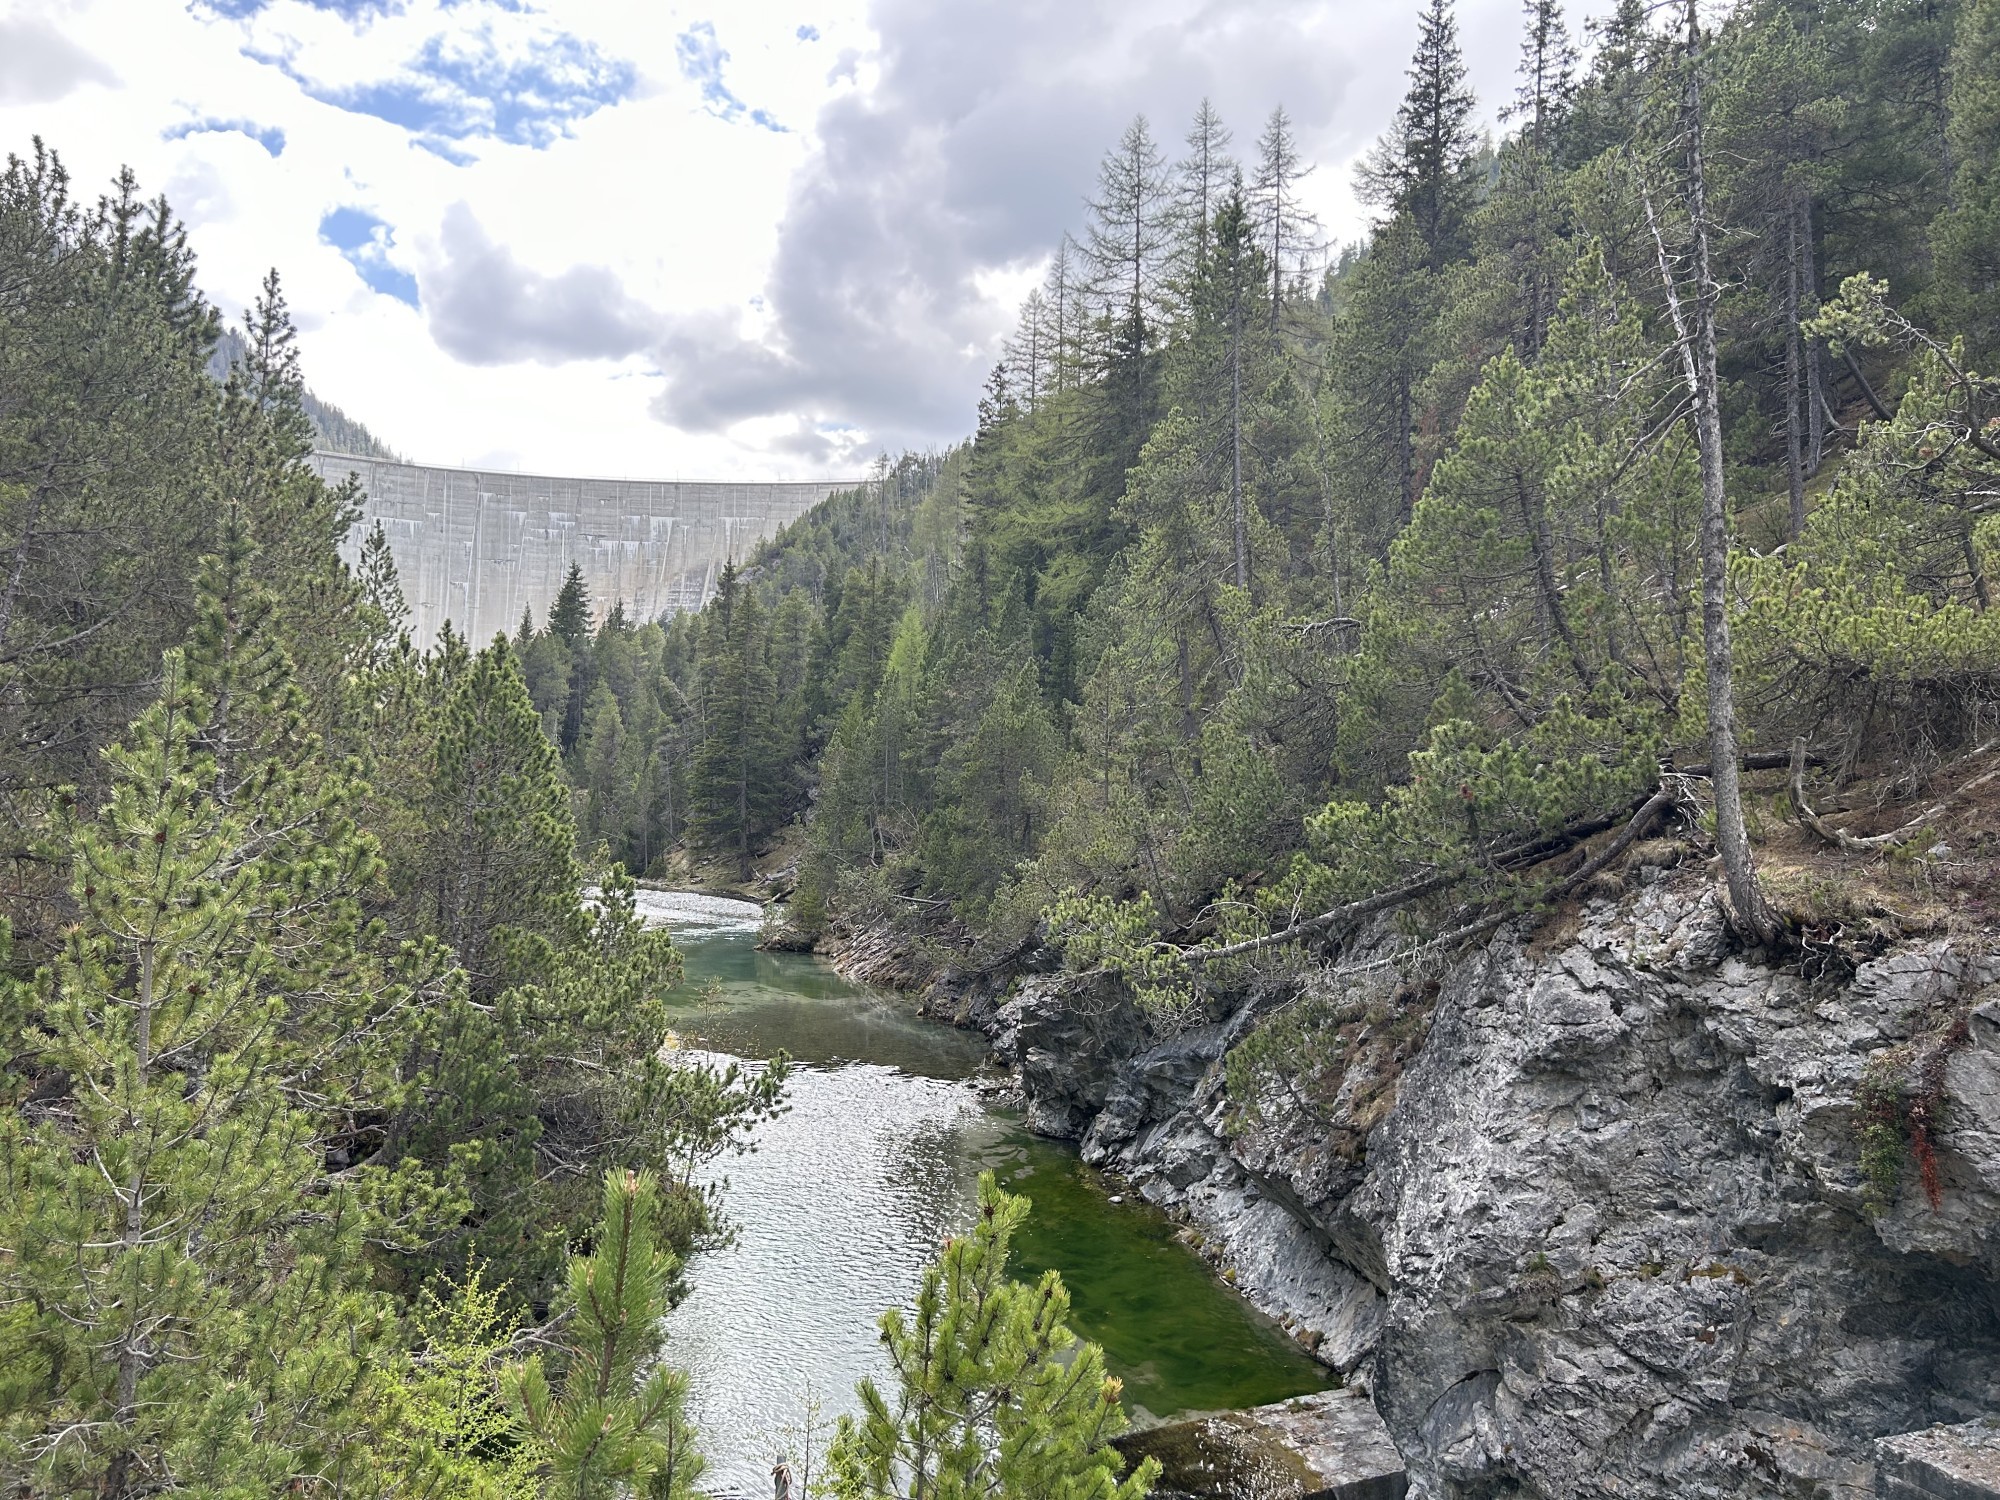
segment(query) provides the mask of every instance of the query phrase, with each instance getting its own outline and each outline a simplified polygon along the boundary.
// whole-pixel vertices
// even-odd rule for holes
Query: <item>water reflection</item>
[[[815,1395],[833,1412],[854,1410],[853,1387],[862,1376],[888,1374],[876,1324],[883,1309],[906,1302],[942,1240],[969,1220],[979,1170],[990,1166],[1037,1204],[1016,1253],[1024,1275],[1054,1264],[1070,1284],[1079,1332],[1100,1342],[1140,1416],[1276,1400],[1323,1385],[1322,1374],[1273,1328],[1216,1285],[1158,1215],[1131,1203],[1115,1207],[1070,1151],[1027,1136],[1012,1117],[988,1107],[970,1081],[984,1056],[981,1039],[920,1020],[897,998],[848,983],[811,956],[757,953],[758,908],[717,898],[641,892],[642,911],[673,929],[687,956],[689,981],[674,998],[675,1024],[690,1045],[759,1060],[784,1047],[798,1060],[788,1112],[759,1130],[755,1153],[727,1161],[725,1208],[740,1230],[728,1248],[699,1254],[689,1271],[693,1292],[669,1319],[668,1357],[692,1374],[692,1410],[712,1466],[707,1486],[766,1494],[769,1468]]]

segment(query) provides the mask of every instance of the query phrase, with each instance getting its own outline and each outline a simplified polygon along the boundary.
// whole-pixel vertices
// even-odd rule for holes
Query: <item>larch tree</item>
[[[1697,0],[1685,0],[1677,131],[1682,170],[1681,186],[1689,237],[1686,261],[1690,288],[1684,297],[1654,204],[1647,205],[1661,278],[1686,383],[1698,454],[1702,497],[1700,541],[1704,673],[1710,777],[1715,799],[1716,839],[1734,918],[1745,933],[1765,942],[1778,930],[1756,877],[1742,805],[1739,745],[1729,615],[1730,523],[1718,367],[1717,314],[1722,289],[1716,277],[1706,160],[1704,79],[1709,60]]]
[[[1133,356],[1145,350],[1151,323],[1159,306],[1160,274],[1165,254],[1171,243],[1170,194],[1165,160],[1144,116],[1136,116],[1101,163],[1096,194],[1090,200],[1086,255],[1099,289],[1109,303],[1114,326],[1113,349]]]
[[[1208,253],[1212,222],[1237,167],[1229,154],[1233,136],[1210,101],[1204,96],[1184,138],[1185,153],[1175,168],[1173,188],[1177,221],[1175,257],[1180,282],[1190,281]]]
[[[1247,199],[1255,213],[1270,282],[1269,293],[1270,334],[1276,339],[1284,298],[1286,274],[1302,269],[1317,247],[1318,220],[1301,202],[1300,184],[1312,169],[1301,156],[1290,118],[1281,104],[1273,109],[1259,138],[1257,170],[1249,185]]]

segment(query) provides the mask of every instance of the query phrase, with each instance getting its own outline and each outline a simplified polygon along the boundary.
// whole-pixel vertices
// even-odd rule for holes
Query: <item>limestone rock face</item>
[[[1596,904],[1564,941],[1497,939],[1447,972],[1429,997],[1404,995],[1400,1014],[1430,1006],[1427,1035],[1398,1042],[1391,1024],[1358,1022],[1344,1042],[1347,1072],[1313,1098],[1229,1099],[1221,1058],[1256,1016],[1150,1048],[1111,1061],[1103,1037],[1070,1061],[1056,994],[1045,992],[1016,1015],[1011,1046],[1038,1117],[1187,1219],[1241,1288],[1373,1396],[1421,1497],[1872,1495],[1874,1439],[2000,1410],[2000,955],[1930,940],[1885,953],[1838,983],[1735,954],[1710,895],[1662,881],[1619,903]],[[1857,1091],[1872,1060],[1893,1060],[1940,1007],[1965,1025],[1944,1066],[1946,1108],[1936,1141],[1937,1208],[1910,1168],[1888,1206],[1869,1214]]]
[[[1877,1444],[1877,1493],[1881,1500],[2000,1500],[2000,1419],[1990,1418],[1975,1422],[1934,1428],[1883,1440]]]

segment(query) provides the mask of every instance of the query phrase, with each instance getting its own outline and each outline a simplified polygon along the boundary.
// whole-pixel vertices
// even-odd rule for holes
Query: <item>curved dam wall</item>
[[[634,619],[652,618],[703,604],[721,567],[830,495],[861,482],[748,483],[560,478],[493,471],[433,467],[315,451],[310,464],[329,483],[355,476],[364,494],[363,521],[348,541],[349,561],[376,520],[384,527],[412,615],[411,634],[419,647],[432,645],[446,619],[477,646],[500,632],[512,634],[527,608],[541,624],[572,563],[580,564],[598,617],[620,600]]]

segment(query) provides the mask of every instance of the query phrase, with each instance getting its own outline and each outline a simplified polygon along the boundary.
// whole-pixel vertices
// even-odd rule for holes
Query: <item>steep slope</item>
[[[1398,983],[1394,936],[1379,932],[1301,994],[1252,994],[1228,1020],[1150,1047],[1136,1012],[1073,977],[1032,981],[991,1023],[1044,1128],[1080,1135],[1085,1154],[1188,1219],[1219,1267],[1375,1399],[1422,1495],[1868,1495],[1874,1438],[2000,1410],[2000,962],[1990,933],[1964,931],[1893,943],[1849,971],[1740,950],[1705,873],[1640,868],[1627,894],[1599,898],[1554,932],[1496,937],[1425,981]],[[1926,1088],[1933,1129],[1910,1128]],[[1904,1141],[1880,1136],[1885,1111]]]

